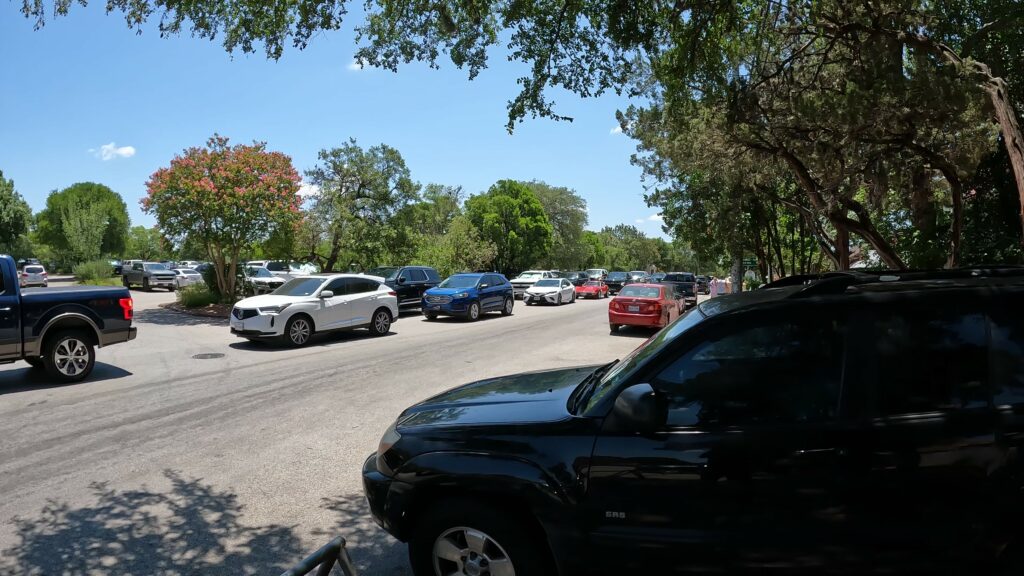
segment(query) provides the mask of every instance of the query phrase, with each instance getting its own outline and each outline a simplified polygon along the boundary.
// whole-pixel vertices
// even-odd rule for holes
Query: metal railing
[[[316,570],[316,576],[329,576],[336,563],[345,576],[357,576],[356,570],[346,549],[346,541],[339,535],[334,539],[298,564],[285,572],[280,576],[305,576]]]

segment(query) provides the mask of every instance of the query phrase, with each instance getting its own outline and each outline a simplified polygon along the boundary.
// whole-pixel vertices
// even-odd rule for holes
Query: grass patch
[[[73,272],[79,284],[108,286],[109,285],[118,285],[122,283],[119,278],[113,278],[113,268],[109,262],[105,260],[97,260],[79,264],[73,267]],[[107,281],[111,281],[115,284],[108,284]]]
[[[180,304],[187,308],[202,308],[219,301],[218,296],[206,287],[198,284],[195,284],[182,289],[177,292],[177,299]]]

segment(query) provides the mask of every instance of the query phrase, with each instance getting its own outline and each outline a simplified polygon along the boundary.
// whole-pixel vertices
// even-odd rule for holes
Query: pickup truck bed
[[[132,325],[134,303],[127,288],[83,286],[56,287],[21,290],[18,285],[14,262],[9,256],[0,256],[0,364],[23,360],[35,367],[45,368],[54,381],[69,382],[84,379],[91,371],[95,362],[95,348],[128,341],[135,337],[136,330]]]

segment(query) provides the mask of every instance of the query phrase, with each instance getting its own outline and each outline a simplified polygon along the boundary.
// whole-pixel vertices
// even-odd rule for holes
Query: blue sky
[[[664,236],[655,209],[645,206],[639,170],[628,163],[635,142],[616,132],[615,110],[627,107],[628,100],[613,95],[589,100],[566,94],[558,96],[558,112],[576,118],[572,123],[530,118],[509,135],[506,131],[506,102],[516,94],[521,65],[507,63],[503,54],[493,53],[489,68],[472,81],[450,63],[435,71],[419,63],[402,67],[397,74],[353,65],[352,19],[343,31],[319,35],[305,51],[287,50],[279,61],[268,61],[262,53],[230,55],[217,43],[183,36],[163,40],[151,25],[140,35],[128,29],[119,14],[106,16],[98,0],[86,8],[74,5],[68,17],[52,19],[38,32],[19,12],[20,0],[0,1],[0,72],[5,88],[0,91],[0,168],[37,212],[49,192],[83,180],[107,184],[125,198],[133,222],[151,226],[155,220],[138,209],[148,176],[185,148],[203,144],[215,131],[237,142],[266,141],[269,148],[289,154],[300,174],[315,164],[318,150],[338,146],[352,136],[364,147],[384,142],[400,150],[416,181],[460,185],[469,193],[481,192],[498,179],[540,180],[574,189],[588,201],[591,230],[620,223],[634,224],[648,234]]]

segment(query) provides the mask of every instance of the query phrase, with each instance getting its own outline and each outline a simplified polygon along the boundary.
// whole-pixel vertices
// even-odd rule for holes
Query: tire
[[[142,287],[143,291],[148,292],[152,291],[148,278],[144,277],[142,281]]]
[[[131,285],[126,275],[122,277],[122,282],[123,286],[130,289]]]
[[[41,357],[27,357],[23,359],[31,368],[35,369],[39,369],[44,368],[44,364]]]
[[[479,319],[481,311],[479,303],[475,302],[472,302],[467,312],[467,320],[473,322],[477,321]]]
[[[571,304],[575,302],[576,300],[576,296],[574,291],[570,296],[570,300],[569,303]]]
[[[436,313],[432,313],[424,312],[423,314],[427,321],[433,321],[437,319],[438,315]]]
[[[527,306],[531,306],[534,304],[530,301],[523,300]]]
[[[371,335],[378,337],[383,336],[389,333],[392,321],[391,313],[385,308],[378,308],[373,314],[369,328]]]
[[[513,310],[514,306],[513,298],[505,298],[503,306],[501,313],[504,316],[508,316],[512,315]]]
[[[616,334],[618,331],[620,326],[616,324],[610,322],[609,326],[611,334]]]
[[[315,331],[312,319],[304,314],[297,314],[289,319],[286,324],[284,332],[281,337],[285,345],[293,347],[301,347],[308,343]]]
[[[484,573],[486,567],[508,562],[512,567],[500,573],[518,576],[546,576],[552,574],[550,557],[546,543],[540,540],[537,529],[518,519],[513,511],[496,508],[481,502],[460,499],[442,501],[424,510],[412,533],[409,543],[409,556],[414,576],[434,576],[452,573]],[[475,570],[464,570],[464,562],[477,564]],[[465,538],[470,533],[476,538]]]
[[[559,293],[557,297],[556,304],[557,306],[561,306],[563,302],[561,293]]]
[[[47,339],[42,361],[48,375],[57,381],[63,383],[78,382],[87,377],[93,369],[95,362],[95,348],[89,335],[79,331],[62,331]]]

